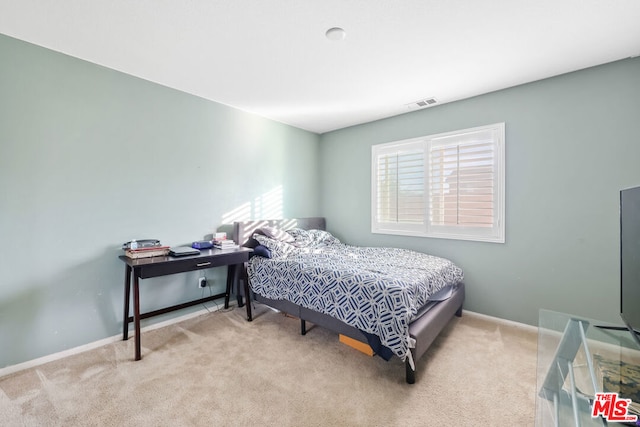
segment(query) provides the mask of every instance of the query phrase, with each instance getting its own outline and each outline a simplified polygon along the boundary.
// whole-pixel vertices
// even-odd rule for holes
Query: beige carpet
[[[244,310],[239,308],[207,314],[142,334],[142,361],[133,362],[133,340],[119,342],[0,378],[0,425],[12,426],[319,426],[496,426],[533,425],[535,400],[536,362],[536,335],[529,330],[493,322],[469,315],[454,319],[419,362],[416,385],[405,384],[403,363],[396,359],[389,362],[363,354],[339,342],[336,335],[320,328],[311,328],[306,336],[300,336],[298,321],[258,305],[253,323],[244,320]]]

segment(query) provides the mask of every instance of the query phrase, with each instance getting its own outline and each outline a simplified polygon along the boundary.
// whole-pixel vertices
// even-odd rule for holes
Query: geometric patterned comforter
[[[249,282],[253,292],[274,300],[286,300],[307,308],[329,315],[365,332],[378,336],[382,344],[404,361],[415,344],[409,336],[409,324],[422,306],[428,302],[429,296],[446,286],[458,283],[463,279],[463,271],[449,260],[409,250],[390,248],[359,247],[342,244],[326,231],[312,230],[289,230],[296,240],[292,243],[285,243],[261,236],[253,236],[263,245],[271,250],[272,258],[253,256],[248,265]]]

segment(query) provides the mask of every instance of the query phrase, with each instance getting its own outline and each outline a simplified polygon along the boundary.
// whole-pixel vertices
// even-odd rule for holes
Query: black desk
[[[244,263],[248,261],[252,250],[247,248],[225,250],[215,249],[201,250],[200,255],[180,257],[165,256],[136,259],[129,258],[124,255],[118,257],[126,264],[124,286],[124,303],[123,340],[128,340],[128,324],[133,320],[135,329],[135,360],[141,360],[140,329],[140,319],[146,318],[220,298],[225,297],[225,308],[228,308],[232,285],[244,274]],[[139,279],[143,279],[211,268],[220,266],[228,266],[227,280],[225,293],[217,294],[204,298],[146,313],[140,314],[139,293]],[[131,283],[132,274],[133,276],[133,316],[129,316],[129,310]],[[248,279],[244,277],[245,295],[248,295]],[[250,308],[250,303],[247,303],[248,318],[251,319]],[[241,297],[237,297],[241,307]]]

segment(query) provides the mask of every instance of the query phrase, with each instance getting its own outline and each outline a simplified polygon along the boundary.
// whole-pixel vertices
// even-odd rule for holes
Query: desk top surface
[[[128,257],[125,255],[120,255],[119,258],[128,265],[132,267],[139,267],[153,265],[164,264],[189,260],[194,260],[207,259],[221,257],[238,257],[239,261],[237,262],[244,262],[249,256],[254,251],[250,248],[240,247],[241,248],[229,249],[218,249],[214,248],[210,249],[202,249],[198,255],[192,255],[175,257],[167,255],[168,256],[159,256],[133,259]]]

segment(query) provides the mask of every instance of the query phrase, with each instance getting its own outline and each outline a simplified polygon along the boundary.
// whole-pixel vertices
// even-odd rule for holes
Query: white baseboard
[[[73,355],[78,354],[95,349],[114,342],[122,340],[122,333],[114,336],[106,338],[93,342],[73,348],[38,358],[14,365],[8,366],[0,369],[0,378],[17,372],[35,367]],[[177,323],[212,312],[220,310],[222,306],[217,305],[210,307],[205,307],[197,311],[189,313],[141,328],[141,333],[157,329]],[[230,308],[238,304],[234,301],[230,301]],[[129,339],[136,335],[130,331],[129,335]]]
[[[463,315],[469,315],[470,317],[474,317],[485,320],[506,325],[515,327],[520,328],[526,330],[530,332],[538,333],[538,327],[527,324],[522,323],[500,318],[495,317],[479,313],[466,310],[463,310]]]

